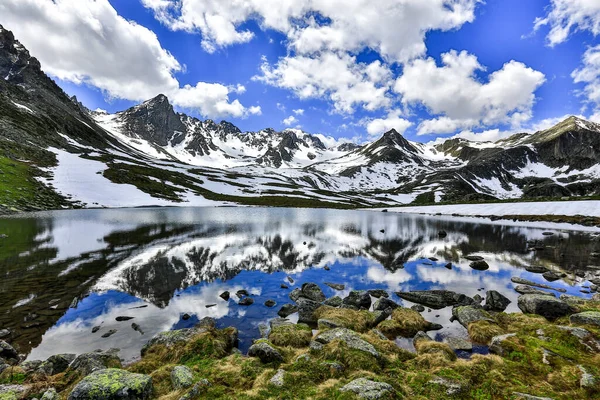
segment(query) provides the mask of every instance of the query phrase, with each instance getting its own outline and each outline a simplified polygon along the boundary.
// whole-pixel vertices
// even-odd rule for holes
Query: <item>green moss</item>
[[[317,319],[325,319],[330,320],[336,323],[340,326],[359,332],[364,332],[371,328],[375,319],[373,313],[363,310],[354,310],[346,308],[335,308],[326,306],[322,306],[316,310],[314,314]]]
[[[278,346],[304,347],[308,346],[312,338],[312,330],[308,325],[300,324],[294,324],[290,325],[286,325],[278,327],[272,330],[269,335],[269,339],[271,343]]]

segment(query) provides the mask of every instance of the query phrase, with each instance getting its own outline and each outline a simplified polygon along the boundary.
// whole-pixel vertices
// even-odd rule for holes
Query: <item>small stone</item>
[[[377,298],[383,298],[381,297],[387,298],[390,296],[389,295],[387,291],[382,289],[370,289],[372,290],[367,290],[367,293],[371,296]]]
[[[93,327],[91,332],[94,333],[95,333],[101,329],[101,326],[95,326]]]
[[[304,283],[301,287],[301,296],[308,299],[319,303],[325,301],[326,297],[318,285],[314,283]]]
[[[516,337],[516,334],[512,333],[508,333],[510,334],[506,334],[493,337],[490,342],[489,349],[490,353],[496,354],[501,356],[505,355],[506,351],[502,346],[502,342],[512,337]]]
[[[452,263],[448,263],[443,266],[447,269],[451,270],[452,268]]]
[[[112,329],[102,335],[101,337],[103,338],[107,338],[111,336],[117,332],[117,330],[116,329]]]
[[[183,314],[181,318],[182,318],[182,320],[186,321],[190,319],[191,317],[188,313],[184,313],[186,314]]]
[[[54,388],[49,388],[51,389],[46,390],[43,395],[42,394],[41,400],[60,400],[60,397]]]
[[[249,296],[249,292],[247,290],[243,289],[236,291],[236,296],[239,298],[241,298],[245,296]]]
[[[205,305],[205,308],[211,308],[217,306],[217,304],[209,304]]]
[[[477,270],[482,271],[489,269],[489,264],[483,260],[477,260],[479,261],[474,261],[470,263],[470,267],[473,269]]]
[[[542,274],[546,272],[548,272],[548,268],[545,267],[540,265],[531,265],[525,267],[525,270],[532,273],[538,273]]]
[[[270,380],[270,384],[275,386],[278,387],[282,387],[284,384],[285,371],[282,369],[278,369],[276,373]]]
[[[9,337],[11,335],[11,331],[8,329],[0,329],[0,339],[3,339]]]
[[[0,357],[6,359],[17,359],[18,357],[18,353],[11,345],[6,342],[2,340],[0,340]]]
[[[135,317],[123,316],[119,316],[115,318],[117,322],[121,322],[130,320],[134,318]]]
[[[340,307],[343,303],[343,301],[341,297],[337,296],[333,296],[325,301],[323,304],[326,305],[333,307]]]
[[[288,276],[286,277],[289,282],[289,283],[293,284],[294,283],[294,279],[292,277]]]
[[[365,399],[372,400],[384,398],[393,392],[393,387],[387,383],[377,382],[363,378],[359,378],[347,384],[340,389],[341,392],[352,392],[360,398]]]
[[[445,238],[447,236],[447,232],[443,230],[440,230],[438,233],[438,237],[441,238]]]
[[[335,340],[339,340],[346,343],[350,348],[368,353],[379,360],[380,355],[372,344],[369,343],[364,340],[355,332],[345,328],[336,328],[321,333],[314,339],[323,344],[327,344]]]
[[[411,309],[418,312],[423,312],[425,311],[425,307],[419,304],[414,304],[416,305],[411,306]]]
[[[582,376],[580,380],[580,387],[583,389],[591,389],[595,388],[598,380],[595,377],[595,376],[588,372],[583,366],[579,365],[578,367],[580,370],[582,374]]]
[[[444,339],[444,342],[448,344],[453,350],[458,351],[460,350],[465,351],[472,351],[473,347],[471,341],[463,338],[455,337],[448,337]]]
[[[228,301],[230,298],[230,293],[229,291],[225,291],[219,295],[223,300]]]
[[[468,255],[464,257],[464,258],[470,261],[480,261],[484,260],[484,258],[480,256],[474,255]]]
[[[371,305],[371,298],[367,292],[365,291],[352,290],[347,297],[343,299],[343,304],[352,306],[358,309],[363,309],[368,310]]]
[[[289,286],[285,284],[281,284],[280,287],[282,289],[289,289]]]
[[[270,299],[266,301],[265,301],[264,305],[270,308],[275,306],[277,304],[274,300]]]
[[[244,297],[237,303],[240,305],[245,306],[249,306],[253,304],[254,303],[254,299],[250,297]]]
[[[552,282],[561,279],[562,276],[556,272],[552,271],[548,271],[542,274],[542,275],[547,281]]]
[[[268,335],[269,329],[268,325],[264,324],[265,323],[260,323],[258,326],[259,331],[261,338],[266,338]]]
[[[315,341],[311,341],[309,345],[309,347],[310,351],[314,352],[318,352],[322,350],[323,348],[323,344],[320,343]]]
[[[330,269],[330,267],[326,265],[326,267],[325,265],[323,269],[327,271],[331,270]]]
[[[504,311],[508,306],[511,302],[509,299],[497,291],[493,290],[487,291],[486,298],[485,309],[491,311]]]
[[[552,293],[548,292],[525,285],[517,285],[514,289],[517,293],[522,294],[534,294],[545,295],[553,297],[555,297],[556,296]]]
[[[131,326],[133,330],[138,332],[143,335],[144,335],[144,333],[140,326],[136,323],[132,323]]]
[[[174,389],[178,390],[190,387],[192,386],[194,382],[193,375],[192,371],[186,366],[179,365],[174,367],[171,373],[171,382]]]

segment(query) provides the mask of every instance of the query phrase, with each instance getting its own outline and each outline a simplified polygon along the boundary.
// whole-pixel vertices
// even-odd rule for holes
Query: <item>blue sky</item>
[[[0,22],[17,35],[68,94],[75,94],[88,108],[116,112],[137,104],[146,97],[166,91],[177,109],[200,118],[227,119],[244,130],[297,127],[309,132],[363,140],[374,138],[392,126],[411,139],[423,142],[459,134],[469,138],[494,139],[514,132],[540,129],[571,113],[598,120],[598,97],[593,89],[600,88],[600,62],[594,57],[600,31],[600,0],[430,0],[429,10],[419,10],[421,0],[411,0],[406,12],[395,7],[402,1],[382,0],[380,5],[364,9],[368,28],[357,29],[356,11],[370,2],[356,0],[347,14],[331,1],[300,0],[275,16],[258,0],[241,0],[243,7],[213,0],[99,0],[96,5],[87,0],[7,0],[0,8]],[[208,84],[194,90],[179,90],[189,84],[192,89],[200,82]],[[366,69],[369,64],[379,71],[371,76]],[[397,16],[379,20],[393,9]],[[70,58],[66,66],[57,61],[58,57]],[[71,15],[56,28],[65,11]],[[61,45],[61,33],[72,46]]]

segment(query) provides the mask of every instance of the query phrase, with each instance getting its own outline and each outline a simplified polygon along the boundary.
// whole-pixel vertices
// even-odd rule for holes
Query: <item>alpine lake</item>
[[[345,297],[353,290],[384,289],[393,301],[407,308],[415,304],[396,296],[399,291],[446,289],[472,297],[494,289],[512,301],[505,312],[519,312],[513,276],[551,286],[562,293],[590,298],[590,284],[582,276],[600,263],[594,256],[600,248],[600,236],[592,231],[558,230],[464,218],[410,215],[388,212],[302,209],[221,207],[203,208],[99,209],[28,213],[0,219],[0,328],[11,331],[12,345],[29,360],[44,359],[58,353],[82,353],[100,349],[118,348],[125,363],[139,359],[142,346],[158,332],[192,327],[205,317],[214,318],[218,328],[233,326],[239,330],[239,349],[244,353],[282,306],[291,303],[290,292],[305,283],[316,283],[327,297]],[[422,316],[444,328],[430,333],[438,342],[449,336],[468,338],[466,329],[457,322],[451,322],[452,307],[437,309],[425,307]],[[550,283],[541,274],[527,271],[537,267],[557,271],[563,278]],[[481,256],[490,267],[484,271],[472,268],[467,255]],[[398,346],[411,349],[411,339],[397,338]],[[475,346],[473,352],[487,353],[487,346]],[[238,304],[245,296],[255,300],[249,305]],[[219,295],[230,292],[229,300]]]

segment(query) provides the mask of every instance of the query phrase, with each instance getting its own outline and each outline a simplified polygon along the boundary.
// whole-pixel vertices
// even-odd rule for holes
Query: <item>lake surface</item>
[[[27,214],[0,219],[0,252],[0,328],[13,330],[12,344],[31,359],[44,359],[56,353],[80,353],[97,349],[121,348],[121,358],[128,361],[138,358],[141,346],[158,332],[192,326],[205,316],[215,317],[218,327],[235,326],[240,330],[240,350],[245,351],[259,334],[258,325],[276,317],[280,306],[289,302],[288,293],[306,281],[319,284],[327,296],[346,296],[351,289],[387,289],[393,300],[410,307],[410,302],[400,300],[393,292],[426,289],[447,289],[473,296],[494,288],[512,300],[507,312],[518,311],[512,275],[566,289],[567,294],[590,297],[580,291],[588,282],[575,276],[575,272],[591,268],[600,263],[589,254],[600,249],[600,236],[593,232],[555,231],[550,237],[545,229],[447,217],[431,217],[369,211],[352,211],[266,208],[160,208],[155,209],[75,210]],[[450,323],[451,308],[422,312],[426,319],[444,325],[444,330],[430,333],[439,340],[448,335],[466,336],[466,330],[456,322]],[[550,283],[541,276],[523,270],[526,265],[541,265],[568,273],[565,279]],[[485,271],[472,270],[463,255],[482,255],[491,267]],[[252,306],[238,306],[235,291],[246,289],[256,301]],[[545,250],[529,251],[527,240],[537,240],[545,246]],[[345,289],[337,292],[323,282],[344,283]],[[233,294],[228,302],[218,296],[226,290]],[[270,298],[278,303],[272,309],[263,304]],[[118,331],[107,339],[101,336],[112,328]],[[135,317],[128,321],[116,322],[118,316]],[[144,334],[131,328],[133,322],[137,323]],[[448,233],[443,239],[437,235],[441,229]],[[450,261],[453,265],[451,270],[444,267]]]

